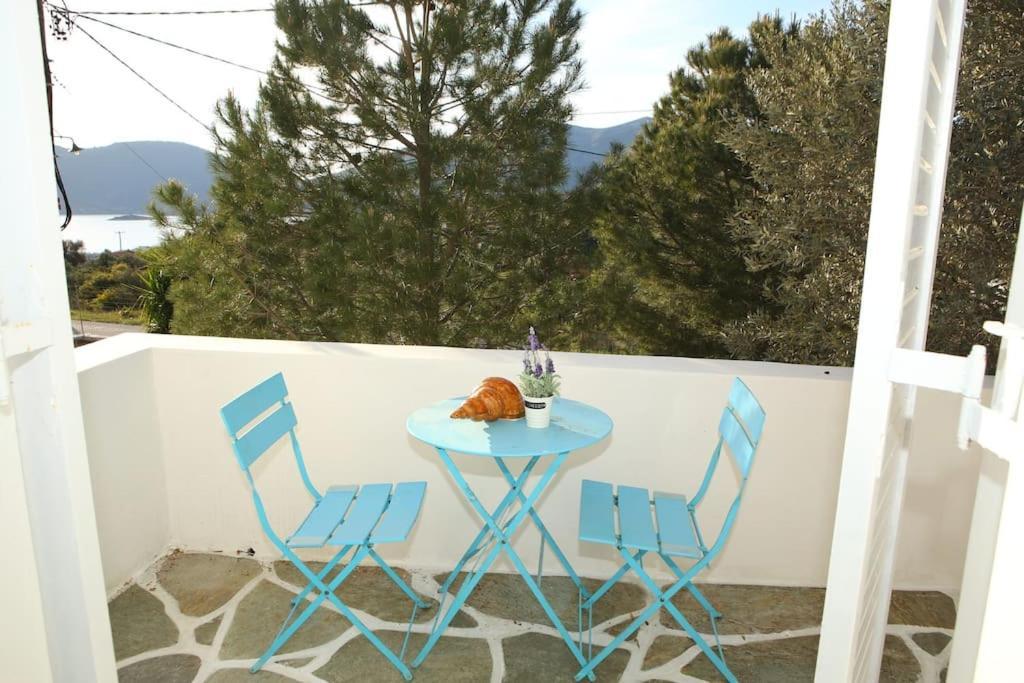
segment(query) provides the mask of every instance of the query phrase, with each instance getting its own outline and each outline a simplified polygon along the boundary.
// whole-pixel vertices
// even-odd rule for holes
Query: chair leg
[[[353,546],[344,546],[328,563],[317,575],[320,580],[324,581],[329,574],[344,557]],[[297,605],[313,590],[314,586],[312,582],[308,582],[306,586],[292,601],[293,606]]]
[[[639,564],[632,562],[627,553],[623,552],[626,558],[643,583],[658,597],[661,604],[697,645],[724,677],[731,683],[735,683],[736,679],[725,663],[715,621],[716,617],[712,616],[713,607],[708,611],[718,650],[717,655],[681,612],[671,601],[671,596],[666,596]],[[683,574],[673,588],[694,588],[690,579]],[[696,591],[704,601],[703,595]]]
[[[685,574],[667,590],[663,591],[626,549],[619,549],[627,564],[637,575],[649,590],[656,596],[657,600],[642,611],[610,644],[606,646],[576,674],[575,680],[579,681],[588,674],[660,609],[665,608],[686,632],[729,683],[737,683],[736,679],[723,660],[706,642],[671,601],[672,597],[690,583],[691,575]],[[691,567],[691,573],[697,569]]]
[[[624,563],[615,574],[597,589],[586,601],[583,606],[584,608],[591,607],[605,594],[629,571],[630,567],[628,563]],[[638,560],[641,560],[647,552],[646,550],[639,550],[634,557]]]
[[[696,586],[692,581],[687,583],[686,588],[697,601],[708,613],[711,619],[714,620],[723,616],[710,602]],[[659,555],[665,563],[679,579],[685,574],[672,559],[672,558],[663,554],[659,553]]]
[[[429,603],[423,601],[420,597],[379,555],[373,548],[372,545],[367,545],[368,551],[370,556],[381,568],[397,587],[407,595],[417,608],[424,609],[428,607]]]
[[[361,546],[345,568],[328,584],[324,584],[322,580],[305,565],[289,547],[283,545],[282,552],[309,580],[320,593],[317,597],[291,625],[279,636],[268,650],[252,668],[253,672],[257,671],[291,636],[325,599],[330,601],[341,613],[399,672],[405,680],[412,680],[412,673],[399,657],[369,629],[335,593],[338,587],[355,569],[370,550],[367,546]]]
[[[329,593],[337,588],[354,570],[365,553],[362,549],[355,554],[352,560],[328,586],[324,586],[321,578],[313,573],[297,556],[289,558],[302,573],[312,577],[309,586],[315,586],[321,592],[291,623],[284,627],[268,648],[252,666],[250,670],[255,673],[285,644],[326,599]]]

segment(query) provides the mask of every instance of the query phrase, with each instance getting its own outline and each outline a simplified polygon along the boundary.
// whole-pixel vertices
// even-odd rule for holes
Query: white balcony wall
[[[97,523],[105,579],[108,589],[114,588],[146,566],[166,549],[172,535],[169,524],[169,499],[156,402],[158,395],[152,381],[152,354],[145,351],[122,354],[116,351],[112,356],[89,354],[92,360],[83,361],[83,355],[77,350],[78,372]],[[101,351],[106,344],[97,344],[93,348]]]
[[[233,457],[218,412],[221,405],[265,377],[283,370],[299,420],[298,433],[312,479],[322,489],[332,484],[426,479],[428,489],[422,517],[409,543],[385,547],[383,554],[398,564],[450,569],[479,528],[478,520],[457,491],[432,449],[407,436],[404,420],[413,409],[443,398],[466,393],[485,375],[515,376],[520,361],[517,352],[140,335],[124,335],[77,350],[99,529],[108,588],[114,589],[168,547],[227,553],[254,548],[259,557],[276,555],[262,534],[245,481]],[[617,566],[614,551],[576,542],[580,480],[588,478],[690,493],[697,488],[715,441],[715,429],[732,377],[741,376],[762,401],[769,419],[733,537],[706,580],[735,583],[822,586],[826,580],[850,383],[849,369],[728,361],[556,353],[566,397],[587,401],[605,410],[616,423],[612,436],[600,445],[573,454],[539,504],[542,516],[580,574],[607,577]],[[957,399],[923,391],[920,401],[897,559],[895,586],[953,590],[959,585],[976,481],[978,454],[960,452],[955,445]],[[254,465],[254,476],[278,530],[286,535],[308,511],[310,500],[300,483],[285,441]],[[707,536],[712,540],[735,491],[735,473],[725,458],[701,512]],[[458,456],[467,479],[491,508],[507,489],[493,464],[486,459]],[[529,565],[535,563],[538,535],[526,524],[515,545]],[[547,553],[544,570],[558,572],[557,561]]]

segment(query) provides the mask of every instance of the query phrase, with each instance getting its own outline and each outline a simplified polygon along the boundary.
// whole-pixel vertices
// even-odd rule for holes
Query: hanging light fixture
[[[74,155],[77,156],[82,152],[82,148],[78,146],[74,139],[68,136],[54,135],[54,139],[62,139],[71,141],[71,146],[69,151]]]

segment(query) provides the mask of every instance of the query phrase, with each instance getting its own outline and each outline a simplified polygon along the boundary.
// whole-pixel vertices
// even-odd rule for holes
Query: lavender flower
[[[520,386],[525,396],[538,397],[548,397],[558,395],[559,391],[560,379],[555,372],[555,366],[546,347],[540,340],[534,327],[530,326],[527,343],[524,347],[523,370],[520,376]]]

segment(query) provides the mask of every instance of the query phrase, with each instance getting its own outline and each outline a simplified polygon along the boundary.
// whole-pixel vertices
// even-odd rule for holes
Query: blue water
[[[159,230],[151,220],[110,220],[113,215],[74,214],[71,223],[62,233],[62,240],[81,240],[84,244],[85,251],[92,253],[107,250],[116,251],[119,247],[119,237],[121,248],[128,249],[158,245],[162,238]]]

